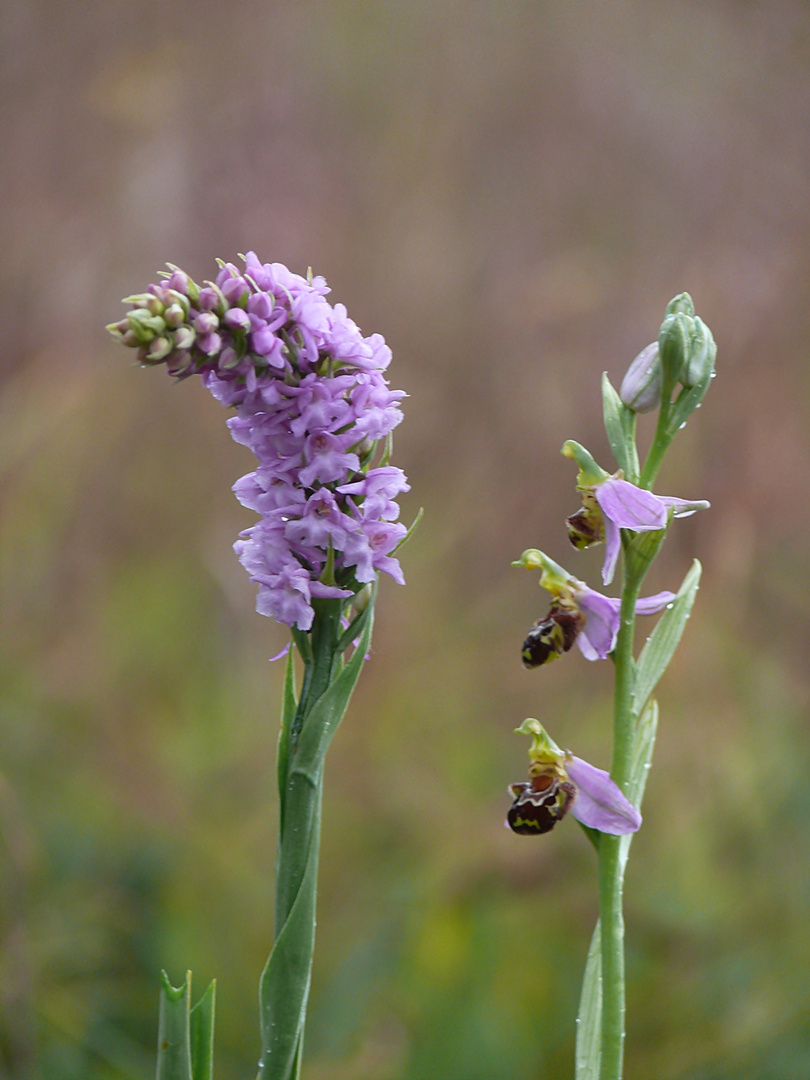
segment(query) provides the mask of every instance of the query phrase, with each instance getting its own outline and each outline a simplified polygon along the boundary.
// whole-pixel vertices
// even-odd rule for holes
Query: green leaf
[[[192,1080],[212,1080],[213,1073],[214,1024],[216,983],[214,979],[190,1012],[189,1017],[192,1066]]]
[[[695,559],[670,607],[665,610],[647,641],[638,659],[634,699],[634,711],[638,714],[645,704],[668,665],[681,638],[686,623],[691,612],[701,575],[701,564]]]
[[[629,776],[626,791],[627,798],[640,810],[651,764],[658,724],[658,705],[654,698],[649,698],[635,729]],[[621,836],[619,848],[620,872],[623,876],[629,854],[629,849],[634,833]]]
[[[603,411],[605,427],[614,456],[626,479],[632,483],[637,483],[640,469],[635,437],[636,423],[636,414],[622,402],[618,394],[610,382],[606,372],[602,378]]]
[[[327,689],[313,705],[306,717],[298,742],[294,761],[290,768],[290,778],[295,772],[305,775],[314,783],[322,767],[325,755],[334,733],[347,710],[350,699],[369,649],[373,624],[373,612],[374,596],[368,605],[365,625],[359,642],[350,659]]]
[[[342,654],[352,643],[355,639],[359,638],[370,615],[370,610],[372,609],[375,593],[369,598],[369,602],[363,610],[350,624],[341,636],[336,647],[336,652]]]
[[[601,1021],[602,999],[601,960],[601,935],[600,922],[597,920],[588,952],[581,994],[576,1031],[575,1058],[575,1080],[600,1080],[601,1064]]]
[[[192,1080],[189,1017],[191,981],[191,973],[187,972],[183,986],[173,988],[164,970],[161,976],[159,1015],[158,1053],[156,1080]]]
[[[288,761],[289,755],[290,733],[296,713],[297,705],[295,690],[294,665],[294,651],[292,647],[288,651],[282,699],[282,709],[277,748],[277,775],[279,799],[280,828],[283,827],[284,806],[287,783]]]
[[[410,540],[421,521],[424,514],[424,508],[420,507],[412,523],[407,530],[406,534],[401,539],[393,550],[392,555],[397,552]]]

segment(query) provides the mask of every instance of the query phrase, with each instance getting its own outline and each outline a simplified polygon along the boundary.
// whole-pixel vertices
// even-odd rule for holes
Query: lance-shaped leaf
[[[610,382],[606,372],[602,378],[603,411],[605,427],[609,442],[617,463],[624,473],[626,479],[633,483],[637,482],[640,468],[635,438],[636,422],[636,413],[622,402],[617,392]]]
[[[582,987],[576,1031],[575,1058],[575,1080],[600,1080],[601,1068],[601,1024],[602,1002],[601,953],[601,922],[597,920],[589,947]]]
[[[197,1003],[191,1009],[189,1015],[190,1039],[192,1066],[192,1080],[213,1080],[214,1027],[216,983],[214,979]]]
[[[699,560],[695,560],[673,601],[665,611],[647,641],[638,660],[634,699],[636,714],[640,712],[669,663],[679,642],[692,609],[702,570]]]
[[[176,988],[171,985],[167,974],[164,970],[161,974],[161,984],[159,1014],[157,1080],[192,1080],[189,1016],[191,983],[191,973],[187,971],[183,985]]]
[[[629,775],[626,791],[627,797],[636,807],[640,809],[651,765],[658,723],[658,706],[655,698],[650,698],[644,709],[636,727]],[[620,861],[622,875],[626,866],[632,834],[628,834],[622,837],[620,844]]]
[[[287,656],[282,702],[281,721],[277,746],[277,777],[279,796],[280,829],[283,828],[285,798],[287,786],[287,779],[290,739],[290,734],[295,717],[297,705],[295,693],[294,651],[291,647]]]

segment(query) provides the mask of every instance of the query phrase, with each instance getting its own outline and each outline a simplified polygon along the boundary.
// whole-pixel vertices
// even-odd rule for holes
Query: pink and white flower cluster
[[[312,601],[317,598],[349,598],[382,570],[403,584],[403,574],[393,552],[406,534],[395,498],[410,487],[402,470],[376,460],[375,449],[402,419],[399,403],[405,393],[390,389],[384,374],[392,355],[381,334],[364,337],[342,304],[331,305],[325,297],[329,290],[322,277],[303,278],[279,263],[261,264],[252,251],[245,258],[245,269],[223,263],[215,281],[201,288],[175,267],[164,283],[150,286],[147,293],[128,299],[135,306],[125,319],[109,328],[114,335],[139,350],[139,359],[148,364],[165,362],[170,373],[181,379],[199,373],[212,395],[236,412],[228,422],[233,438],[251,449],[259,465],[233,485],[238,500],[261,515],[261,521],[241,534],[234,550],[258,586],[257,611],[305,631],[311,628],[314,616]]]

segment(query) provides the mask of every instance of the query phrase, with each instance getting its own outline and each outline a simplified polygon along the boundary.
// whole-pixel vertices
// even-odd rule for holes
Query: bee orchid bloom
[[[612,582],[621,546],[620,529],[625,528],[635,532],[646,532],[665,528],[668,522],[670,511],[675,518],[686,517],[711,505],[705,500],[689,501],[674,497],[659,496],[614,475],[595,487],[594,495],[602,516],[606,548],[602,574],[603,585]]]
[[[553,600],[548,616],[536,624],[529,632],[523,646],[522,656],[525,667],[533,668],[549,662],[569,650],[575,642],[588,660],[605,659],[614,649],[620,625],[620,599],[605,596],[569,574],[542,552],[529,548],[513,565],[542,570],[540,584],[552,594]],[[653,614],[663,609],[675,599],[675,593],[665,591],[649,597],[638,599],[635,613],[644,615]]]
[[[670,514],[674,517],[686,517],[711,505],[705,500],[686,500],[674,497],[659,496],[622,478],[620,473],[610,475],[601,468],[586,449],[571,439],[562,448],[563,455],[576,460],[580,467],[577,486],[583,497],[583,506],[578,512],[567,519],[569,538],[575,547],[582,548],[604,541],[606,546],[602,575],[603,584],[608,585],[612,582],[621,547],[621,528],[639,533],[663,529],[667,526]]]
[[[528,717],[516,732],[532,736],[528,782],[511,785],[509,789],[514,801],[507,814],[506,825],[520,835],[539,835],[549,831],[569,812],[584,825],[602,832],[621,835],[638,831],[642,821],[639,811],[628,800],[606,772],[558,747],[537,720]]]

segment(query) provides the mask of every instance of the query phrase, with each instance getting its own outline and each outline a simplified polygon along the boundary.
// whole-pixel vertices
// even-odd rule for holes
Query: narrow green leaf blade
[[[212,1080],[213,1075],[214,1026],[216,981],[214,979],[189,1014],[192,1069],[192,1080]]]
[[[692,609],[702,570],[699,560],[695,560],[687,574],[671,606],[665,610],[647,641],[639,657],[634,697],[634,707],[637,714],[641,711],[669,663],[679,642]]]
[[[601,1023],[602,1001],[601,964],[601,935],[600,922],[597,921],[589,947],[582,987],[576,1031],[575,1058],[575,1080],[600,1080],[601,1064]]]
[[[187,972],[184,983],[181,987],[175,988],[171,985],[165,970],[161,974],[161,983],[159,1016],[158,1054],[156,1080],[192,1080],[191,1063],[189,1013],[191,982],[191,973]]]
[[[632,483],[637,483],[640,469],[635,439],[636,414],[622,402],[617,392],[610,382],[607,373],[602,375],[603,414],[606,431],[614,456],[626,479]]]
[[[650,698],[647,703],[637,724],[634,739],[630,770],[626,793],[631,802],[640,810],[652,759],[658,723],[658,706],[655,698]],[[629,854],[629,848],[634,834],[630,833],[620,837],[619,858],[623,876]]]
[[[294,663],[294,650],[291,645],[287,658],[282,698],[281,720],[277,746],[277,777],[279,796],[279,812],[283,824],[284,805],[287,782],[290,734],[296,712],[297,704],[295,690]]]
[[[311,782],[315,782],[322,766],[326,752],[336,729],[344,716],[370,646],[374,615],[373,610],[374,596],[367,607],[368,614],[359,643],[350,659],[327,689],[313,705],[307,716],[298,741],[294,761],[289,770],[290,774],[299,773],[308,776]]]

